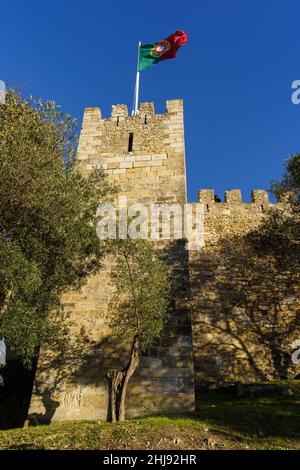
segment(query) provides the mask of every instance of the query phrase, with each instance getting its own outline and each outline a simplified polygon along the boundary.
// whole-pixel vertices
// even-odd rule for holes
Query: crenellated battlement
[[[112,180],[123,192],[128,197],[134,201],[138,194],[142,201],[149,201],[164,197],[167,201],[185,203],[186,197],[185,157],[183,114],[183,103],[181,99],[166,101],[166,112],[162,114],[155,114],[154,103],[145,102],[140,104],[138,115],[129,116],[127,106],[123,104],[113,104],[110,117],[102,118],[101,108],[85,108],[77,155],[79,170],[85,175],[95,168],[101,168],[105,170]],[[135,191],[131,190],[135,187]]]
[[[202,189],[198,191],[198,201],[204,204],[207,210],[214,208],[214,207],[223,208],[242,206],[248,207],[250,206],[257,207],[261,211],[266,211],[269,206],[272,205],[269,201],[268,191],[260,189],[255,189],[251,191],[251,203],[243,202],[242,194],[240,189],[226,190],[224,194],[224,201],[223,203],[215,193],[213,189]]]
[[[204,242],[206,246],[221,244],[223,240],[231,236],[237,235],[241,236],[255,228],[259,225],[270,207],[275,205],[269,201],[268,191],[260,189],[255,189],[251,191],[251,202],[244,202],[242,196],[241,189],[226,190],[224,194],[224,202],[216,195],[213,189],[202,189],[198,191],[198,201],[204,205],[205,225],[205,231]]]
[[[118,124],[125,121],[125,119],[129,119],[138,122],[140,121],[144,123],[145,119],[145,116],[150,119],[154,117],[164,116],[169,114],[179,113],[183,113],[183,99],[177,99],[173,100],[166,100],[166,112],[162,114],[155,114],[154,102],[144,102],[140,103],[139,110],[139,114],[132,116],[129,114],[127,105],[121,104],[112,105],[111,113],[109,117],[105,118],[102,118],[102,113],[100,107],[89,107],[85,108],[84,112],[83,123],[87,123],[96,122],[102,120],[116,121],[119,118]]]

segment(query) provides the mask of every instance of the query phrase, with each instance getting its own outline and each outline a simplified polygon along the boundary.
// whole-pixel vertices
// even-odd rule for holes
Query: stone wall
[[[128,111],[126,106],[122,105],[113,106],[110,119],[101,119],[101,112],[99,108],[89,108],[85,110],[78,151],[79,169],[85,175],[93,168],[101,167],[110,175],[111,181],[121,188],[121,194],[126,195],[130,202],[152,203],[157,202],[177,202],[181,204],[186,202],[185,150],[184,145],[183,107],[181,100],[171,100],[166,102],[167,112],[161,116],[154,113],[154,107],[152,103],[141,103],[139,116],[128,117]],[[132,150],[129,152],[130,136],[132,134]]]
[[[161,115],[155,114],[153,103],[141,103],[139,116],[128,117],[127,107],[123,105],[113,106],[110,118],[102,119],[100,108],[86,108],[84,115],[78,150],[78,169],[84,176],[93,169],[102,167],[119,190],[118,196],[126,196],[129,203],[140,202],[146,204],[155,203],[175,203],[184,204],[186,200],[186,186],[183,108],[182,100],[172,100],[166,102],[167,112]],[[69,292],[64,297],[65,321],[69,328],[69,338],[67,342],[43,349],[40,356],[31,405],[29,412],[31,419],[43,422],[67,420],[107,419],[107,386],[105,375],[109,366],[122,367],[126,362],[127,350],[112,342],[107,322],[111,299],[115,292],[111,278],[112,262],[108,257],[103,268],[97,275],[91,276],[80,292]],[[189,294],[188,263],[184,242],[179,240],[159,243],[166,254],[166,262],[172,267],[173,313],[167,329],[161,340],[145,353],[135,376],[131,379],[128,392],[128,411],[130,416],[136,415],[189,410],[194,409],[194,392],[190,309],[186,307],[186,300]]]
[[[193,339],[195,382],[197,391],[202,386],[219,386],[230,382],[267,380],[288,377],[293,377],[299,373],[299,366],[292,365],[292,342],[300,337],[299,300],[299,274],[281,271],[272,259],[254,256],[245,242],[245,235],[259,225],[270,206],[267,192],[262,190],[252,190],[252,203],[243,203],[240,190],[225,191],[224,203],[216,202],[213,189],[199,190],[199,201],[204,204],[205,213],[204,232],[205,246],[200,250],[190,252],[190,274],[193,320]],[[285,209],[280,203],[277,207]]]
[[[247,233],[259,225],[270,206],[267,191],[253,190],[251,203],[243,203],[240,190],[225,191],[224,204],[214,194],[213,189],[199,190],[199,202],[204,210],[204,232],[201,240],[188,237],[189,252],[185,247],[186,240],[171,238],[157,243],[172,271],[172,317],[161,339],[149,351],[145,351],[139,369],[130,382],[128,393],[128,410],[130,416],[157,413],[192,410],[194,406],[194,389],[198,390],[202,385],[215,386],[238,381],[268,380],[284,375],[294,377],[300,370],[291,363],[291,342],[300,337],[298,316],[293,315],[299,307],[299,276],[291,282],[290,273],[282,273],[273,265],[250,257],[243,239]],[[40,356],[29,414],[34,421],[43,422],[66,420],[105,419],[107,415],[107,387],[105,376],[108,367],[121,367],[126,364],[128,349],[112,341],[108,323],[111,301],[114,295],[114,287],[111,275],[113,268],[112,259],[106,258],[101,272],[90,277],[80,292],[69,292],[63,297],[66,326],[70,327],[68,341],[45,347]],[[86,108],[84,115],[78,150],[78,169],[86,176],[93,168],[103,168],[111,180],[119,189],[118,196],[126,196],[129,204],[139,202],[148,206],[153,203],[186,204],[186,188],[183,104],[181,100],[171,100],[166,103],[166,114],[156,115],[152,103],[141,103],[139,115],[130,117],[125,105],[112,106],[111,117],[103,119],[99,108]],[[195,211],[195,202],[189,206]],[[290,334],[283,334],[288,327]]]

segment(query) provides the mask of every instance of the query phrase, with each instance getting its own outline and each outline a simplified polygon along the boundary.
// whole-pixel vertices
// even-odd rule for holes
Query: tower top
[[[123,104],[117,104],[112,106],[110,117],[103,119],[107,119],[116,120],[119,118],[145,119],[145,115],[150,118],[155,116],[155,115],[159,116],[161,114],[155,114],[154,102],[141,102],[139,108],[139,113],[134,116],[129,116],[128,111],[127,105]],[[183,99],[174,99],[172,100],[166,100],[166,114],[170,114],[183,112]],[[84,111],[84,120],[93,120],[102,119],[102,112],[101,111],[100,107],[87,107]]]

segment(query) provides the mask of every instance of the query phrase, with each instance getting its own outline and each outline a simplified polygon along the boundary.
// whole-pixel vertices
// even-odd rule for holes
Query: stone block
[[[236,190],[225,191],[224,198],[224,202],[229,205],[241,205],[242,203],[242,199],[241,190],[239,189],[234,189]]]
[[[209,206],[213,204],[214,204],[214,190],[212,189],[202,189],[198,191],[198,199],[199,203],[208,204]]]
[[[133,166],[133,162],[132,162],[126,161],[128,162],[121,162],[120,164],[120,168],[132,168]]]
[[[263,190],[255,189],[257,190],[253,190],[251,194],[252,202],[252,203],[260,206],[263,208],[267,208],[269,204],[269,200],[267,191]]]
[[[118,105],[113,105],[112,107],[111,116],[112,118],[123,117],[128,117],[128,109],[126,105],[120,104]]]

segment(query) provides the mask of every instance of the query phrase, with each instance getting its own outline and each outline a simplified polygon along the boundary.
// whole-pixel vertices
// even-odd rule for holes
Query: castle
[[[172,313],[167,330],[159,341],[144,353],[139,367],[129,384],[127,404],[129,416],[158,413],[193,410],[195,405],[195,393],[203,383],[213,385],[246,379],[257,380],[257,369],[264,369],[265,379],[272,378],[272,367],[259,364],[267,351],[247,341],[246,328],[241,331],[231,323],[243,316],[243,308],[239,307],[217,279],[217,274],[223,276],[225,268],[218,257],[223,240],[230,235],[242,235],[259,225],[269,205],[267,191],[253,190],[251,203],[243,203],[240,190],[226,191],[224,204],[215,199],[213,190],[199,190],[199,202],[204,206],[204,248],[187,252],[184,240],[162,241],[161,246],[172,269]],[[95,167],[104,168],[112,182],[120,188],[120,194],[126,196],[129,203],[187,204],[183,104],[182,100],[167,100],[165,114],[155,114],[153,103],[141,103],[138,115],[129,116],[126,105],[113,106],[110,118],[102,118],[100,108],[85,108],[78,149],[78,169],[85,177]],[[113,289],[111,277],[112,265],[108,256],[99,274],[90,277],[80,292],[67,292],[63,299],[66,323],[69,328],[69,341],[43,348],[40,356],[29,413],[40,422],[74,420],[93,420],[106,419],[108,398],[105,374],[110,366],[120,367],[126,364],[126,350],[111,341],[107,320]],[[221,305],[220,299],[225,297],[228,306]],[[262,309],[268,309],[268,305],[261,305]]]

